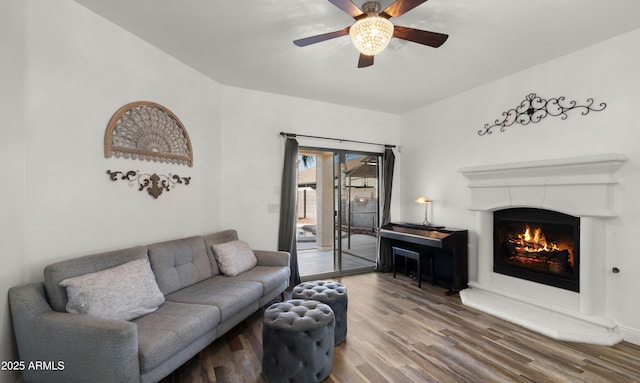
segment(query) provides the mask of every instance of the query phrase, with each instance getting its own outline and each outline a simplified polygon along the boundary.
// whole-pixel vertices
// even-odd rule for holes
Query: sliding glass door
[[[381,154],[323,149],[301,148],[299,152],[297,245],[300,274],[303,279],[308,279],[374,270],[376,258],[376,232],[379,222],[379,175]]]

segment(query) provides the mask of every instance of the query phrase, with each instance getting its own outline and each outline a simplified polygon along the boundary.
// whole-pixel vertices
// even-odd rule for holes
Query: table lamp
[[[425,206],[425,211],[424,220],[421,224],[425,226],[430,226],[431,224],[429,221],[428,212],[430,200],[426,197],[418,197],[415,201],[415,202],[426,205]]]

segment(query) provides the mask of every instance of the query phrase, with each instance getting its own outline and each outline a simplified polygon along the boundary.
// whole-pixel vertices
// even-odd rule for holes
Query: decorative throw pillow
[[[82,314],[112,319],[130,320],[157,310],[160,305],[164,303],[165,299],[157,284],[149,263],[148,259],[144,258],[122,264],[115,267],[92,273],[66,279],[60,282],[60,286],[66,287],[68,298],[66,308],[69,313]]]
[[[238,240],[235,240],[220,244],[212,245],[212,248],[219,267],[222,273],[228,276],[235,276],[254,267],[258,263],[254,253],[246,242]]]

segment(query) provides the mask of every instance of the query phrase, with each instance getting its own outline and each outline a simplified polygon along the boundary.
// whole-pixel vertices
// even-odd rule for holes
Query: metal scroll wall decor
[[[146,189],[149,195],[156,199],[165,191],[169,191],[178,184],[182,184],[189,185],[191,177],[182,177],[178,175],[173,175],[143,174],[138,171],[130,171],[124,172],[107,170],[107,173],[110,177],[112,181],[123,180],[129,181],[129,186],[133,186],[137,182],[139,192]]]
[[[106,158],[115,157],[193,166],[193,154],[190,140],[187,132],[178,117],[165,107],[156,103],[145,101],[138,101],[124,105],[113,115],[108,124],[105,136],[104,149]],[[127,180],[132,187],[137,181],[140,191],[147,189],[149,194],[155,198],[179,184],[189,185],[192,177],[183,177],[176,175],[143,174],[132,170],[125,172],[106,170],[112,181]]]
[[[564,120],[568,117],[567,112],[575,109],[582,110],[581,115],[586,115],[592,111],[603,111],[606,107],[606,103],[600,103],[597,107],[593,107],[594,101],[592,98],[588,98],[585,105],[578,105],[576,101],[565,101],[565,97],[561,97],[544,99],[532,92],[521,102],[519,106],[502,113],[503,119],[497,119],[491,126],[488,122],[483,128],[477,132],[481,136],[493,133],[492,129],[499,127],[500,132],[504,132],[506,127],[510,126],[516,123],[523,125],[539,122],[548,116],[559,117]]]

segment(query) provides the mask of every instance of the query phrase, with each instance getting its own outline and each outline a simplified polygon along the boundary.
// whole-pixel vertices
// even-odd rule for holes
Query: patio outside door
[[[378,197],[381,154],[332,150],[320,150],[302,147],[299,152],[298,205],[297,245],[300,274],[303,280],[362,272],[372,271],[375,265],[376,255],[376,231],[379,220],[379,201]]]

